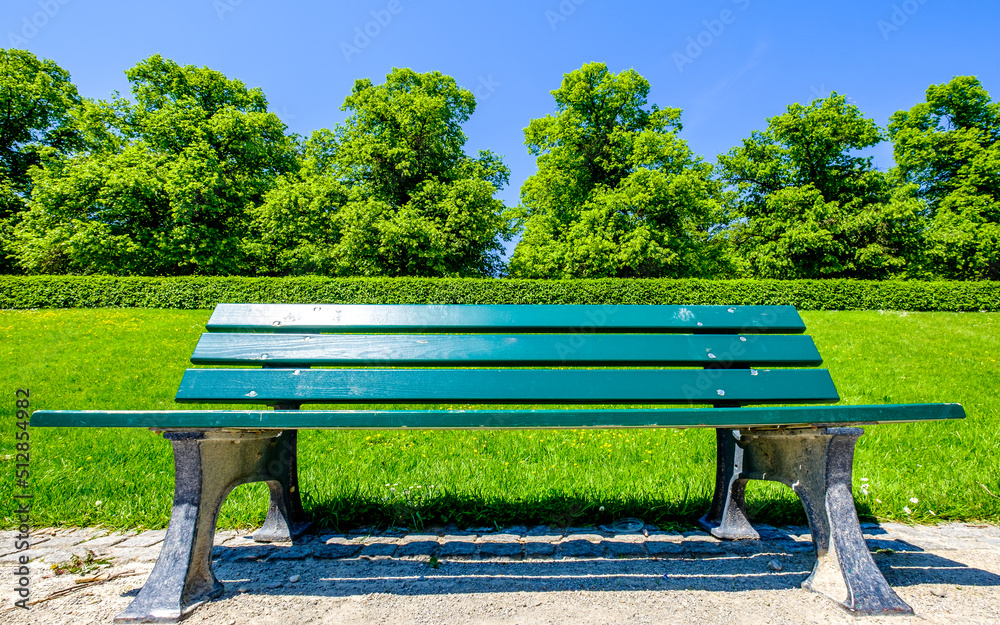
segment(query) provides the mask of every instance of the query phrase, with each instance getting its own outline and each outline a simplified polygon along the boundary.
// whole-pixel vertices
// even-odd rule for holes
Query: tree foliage
[[[523,139],[539,170],[521,185],[519,207],[510,209],[494,196],[510,182],[503,158],[489,150],[467,155],[463,127],[477,108],[473,94],[442,73],[394,69],[381,84],[359,79],[342,104],[347,120],[303,139],[289,134],[261,91],[206,67],[181,66],[156,54],[126,71],[131,95],[94,101],[81,98],[65,70],[24,50],[0,49],[0,273],[167,275],[490,276],[504,273],[525,278],[621,277],[894,278],[1000,279],[1000,107],[975,77],[961,76],[928,88],[925,101],[893,115],[885,131],[841,94],[790,107],[709,166],[681,138],[681,110],[648,103],[650,84],[633,69],[614,74],[602,63],[591,63],[563,76],[552,114],[529,121]],[[862,153],[889,138],[893,143],[896,167],[882,172]],[[503,246],[524,225],[524,232],[507,268],[502,261]]]
[[[461,276],[492,275],[500,269],[501,241],[511,238],[512,218],[494,194],[508,183],[509,171],[498,156],[486,150],[471,158],[463,151],[467,139],[461,128],[475,110],[474,94],[458,86],[453,78],[434,72],[420,74],[408,69],[394,69],[380,86],[368,79],[358,80],[341,108],[351,115],[333,131],[317,131],[304,145],[302,169],[281,179],[256,213],[255,227],[260,239],[259,253],[272,273],[291,274],[421,276]]]
[[[768,278],[883,278],[910,270],[919,243],[921,208],[910,188],[894,186],[892,178],[874,168],[871,157],[856,156],[856,152],[876,145],[883,139],[879,127],[844,96],[835,93],[808,105],[792,104],[784,114],[768,119],[767,129],[753,132],[741,145],[718,159],[719,174],[730,186],[728,237],[738,264],[750,275]]]
[[[34,196],[18,232],[15,245],[21,265],[30,272],[59,273],[98,273],[140,275],[239,274],[250,270],[244,247],[250,211],[273,185],[275,177],[294,167],[294,142],[277,116],[269,112],[263,92],[207,68],[181,66],[156,54],[126,72],[134,102],[123,98],[85,103],[77,123],[87,143],[85,148],[66,158],[54,156],[34,171]]]
[[[928,87],[925,101],[892,116],[888,130],[894,143],[894,155],[902,180],[916,186],[916,193],[927,202],[931,216],[926,234],[925,251],[928,269],[936,276],[959,279],[1000,279],[1000,103],[995,103],[976,77],[955,77],[949,83]]]
[[[74,110],[80,106],[81,99],[67,72],[52,61],[39,59],[31,52],[14,49],[0,49],[0,272],[10,271],[13,267],[6,248],[31,190],[30,168],[39,164],[44,153],[62,154],[79,146],[80,138],[72,121]]]
[[[511,259],[510,274],[519,277],[674,277],[710,275],[715,268],[714,245],[707,235],[712,216],[718,208],[718,187],[711,177],[711,167],[692,154],[686,142],[679,138],[681,110],[647,105],[649,83],[633,69],[614,75],[603,63],[592,63],[564,76],[561,87],[553,92],[558,113],[531,121],[524,133],[529,152],[537,157],[538,173],[526,180],[521,189],[521,211],[526,220],[525,232]]]

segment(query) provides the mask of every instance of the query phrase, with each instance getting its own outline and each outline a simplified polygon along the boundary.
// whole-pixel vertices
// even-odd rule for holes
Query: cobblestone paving
[[[695,556],[731,554],[747,555],[778,550],[789,553],[812,552],[813,547],[807,527],[774,528],[757,525],[762,541],[720,541],[704,532],[662,532],[648,526],[642,532],[617,533],[610,527],[573,529],[555,530],[545,527],[511,527],[498,531],[463,531],[452,528],[420,533],[378,532],[371,529],[356,530],[346,534],[325,533],[305,536],[294,544],[263,544],[254,542],[248,534],[223,530],[217,532],[213,557],[218,564],[230,561],[328,559],[367,557],[418,558],[560,559],[579,558],[641,558],[685,554]],[[88,552],[123,563],[156,561],[166,530],[115,532],[92,528],[44,529],[34,531],[27,551],[14,551],[14,531],[0,532],[0,565],[13,566],[20,556],[28,556],[31,561],[48,565],[69,560],[74,555],[84,557]],[[981,549],[996,549],[1000,554],[1000,527],[989,525],[951,524],[936,526],[916,526],[889,523],[881,525],[862,524],[870,550],[877,553],[896,553]]]
[[[679,567],[674,574],[638,575],[636,579],[694,577],[711,562],[760,560],[761,589],[795,588],[810,568],[813,547],[807,528],[758,526],[762,541],[720,541],[702,531],[663,532],[649,526],[635,533],[622,533],[604,525],[598,528],[508,527],[498,531],[485,528],[462,530],[452,527],[415,532],[359,530],[344,534],[326,533],[307,535],[294,544],[256,544],[245,532],[217,531],[213,557],[217,574],[227,585],[227,593],[269,593],[295,589],[301,594],[305,587],[289,580],[288,572],[304,565],[324,567],[355,561],[358,569],[374,562],[386,565],[398,563],[400,590],[438,572],[429,569],[438,562],[456,572],[475,563],[557,563],[566,570],[579,566],[590,571],[613,571],[619,562],[672,561]],[[940,577],[939,583],[971,589],[1000,586],[1000,571],[981,570],[949,559],[949,554],[977,552],[979,557],[1000,561],[1000,526],[958,523],[935,526],[912,526],[888,523],[880,525],[862,524],[868,546],[894,586],[911,578],[913,584],[924,583],[928,570]],[[95,528],[35,530],[28,551],[14,551],[15,532],[0,531],[0,572],[8,582],[20,557],[28,556],[33,577],[41,583],[35,594],[73,585],[70,575],[55,579],[50,566],[90,552],[113,563],[111,570],[133,569],[140,574],[125,581],[133,590],[116,595],[117,602],[125,606],[158,556],[165,531],[111,532]],[[17,623],[18,614],[0,611],[0,623]],[[276,579],[265,578],[261,571],[278,572]],[[551,582],[558,591],[560,583],[556,575]],[[949,577],[949,571],[962,573],[962,577]],[[386,576],[384,565],[375,576]],[[85,622],[110,622],[99,619]]]

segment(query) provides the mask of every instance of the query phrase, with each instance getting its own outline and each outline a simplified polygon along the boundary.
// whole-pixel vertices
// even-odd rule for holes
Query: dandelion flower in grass
[[[97,500],[96,502],[95,500],[95,507],[99,507],[101,506],[103,502],[101,500]]]
[[[605,507],[604,506],[600,506],[599,509],[600,513],[601,512],[605,511]]]
[[[909,499],[910,502],[915,504],[919,503],[919,500],[917,498],[913,497]]]
[[[909,507],[905,506],[904,505],[903,509],[905,513],[910,514],[912,513],[911,509]]]

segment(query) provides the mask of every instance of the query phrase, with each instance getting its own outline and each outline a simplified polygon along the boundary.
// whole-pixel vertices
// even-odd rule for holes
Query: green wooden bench
[[[854,446],[863,430],[850,425],[963,418],[961,405],[803,406],[838,402],[839,396],[814,344],[794,307],[785,306],[574,306],[265,305],[221,304],[215,309],[191,359],[194,364],[244,367],[188,369],[182,378],[175,401],[258,404],[273,409],[173,411],[35,411],[33,426],[86,427],[145,427],[161,432],[173,445],[176,472],[174,505],[162,551],[145,585],[118,622],[174,622],[223,591],[212,570],[211,554],[218,511],[227,494],[239,484],[264,480],[269,486],[270,504],[266,522],[253,538],[263,542],[292,540],[306,528],[295,469],[297,429],[371,429],[715,427],[718,453],[715,497],[701,524],[719,539],[758,539],[744,512],[744,489],[748,479],[773,480],[789,485],[802,499],[816,548],[816,565],[803,587],[825,594],[860,613],[912,612],[887,583],[870,556],[860,530],[851,489]],[[502,409],[373,409],[301,410],[302,404],[511,405]],[[702,408],[629,408],[625,405],[694,404]],[[575,408],[518,408],[541,404],[583,406]]]

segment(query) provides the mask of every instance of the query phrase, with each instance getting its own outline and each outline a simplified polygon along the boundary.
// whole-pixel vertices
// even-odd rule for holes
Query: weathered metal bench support
[[[270,431],[164,431],[164,437],[172,442],[175,462],[175,496],[169,524],[162,548],[153,570],[137,597],[124,612],[115,618],[115,622],[124,623],[176,622],[202,603],[220,596],[224,588],[213,573],[211,559],[217,518],[221,505],[230,491],[241,484],[260,481],[267,481],[272,495],[273,531],[278,534],[293,519],[291,498],[285,495],[289,486],[290,464],[294,463],[295,433]]]
[[[731,494],[723,510],[737,509],[742,516],[743,487],[748,479],[770,480],[786,484],[798,495],[805,509],[818,559],[812,573],[802,584],[804,588],[823,594],[841,603],[850,610],[859,613],[912,613],[912,609],[891,588],[874,562],[863,537],[857,516],[851,486],[853,458],[856,441],[863,431],[860,427],[828,428],[821,427],[771,430],[741,430],[736,444],[743,452],[733,452],[742,469],[731,481]],[[723,517],[723,528],[728,520],[739,516]]]
[[[297,430],[285,430],[278,440],[277,463],[272,469],[271,474],[280,477],[278,481],[268,481],[270,500],[266,519],[262,527],[251,535],[255,542],[290,542],[302,535],[311,525],[306,519],[302,507],[297,472]]]
[[[718,538],[731,540],[750,539],[759,539],[759,534],[752,526],[746,516],[744,496],[747,479],[741,477],[743,470],[743,449],[738,443],[740,435],[738,430],[716,428],[717,454],[717,465],[715,491],[709,512],[699,520],[699,525]]]

